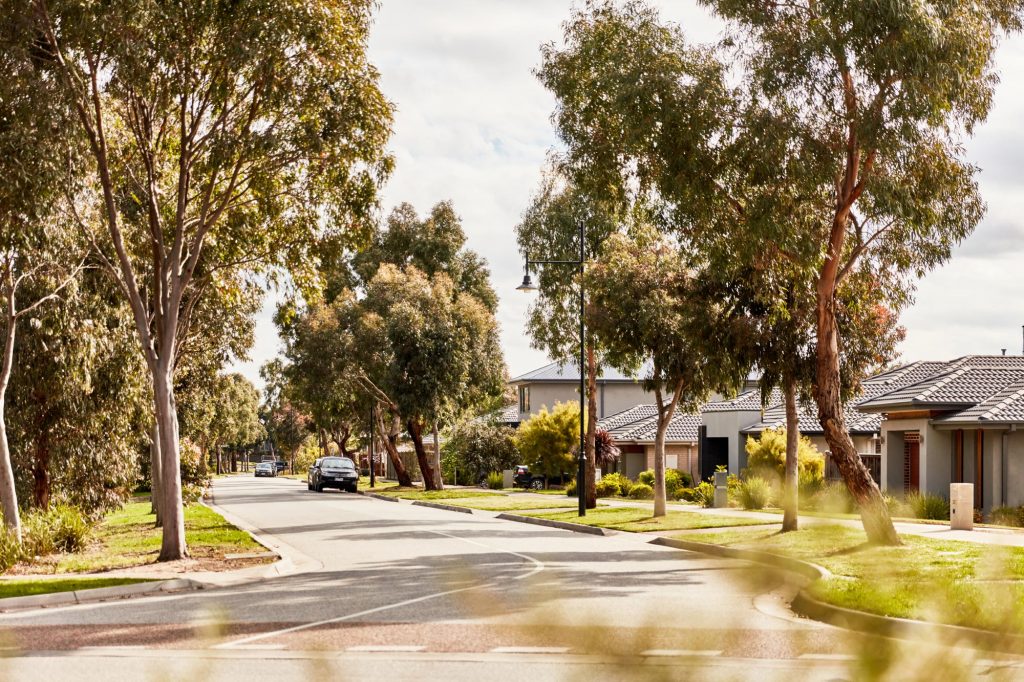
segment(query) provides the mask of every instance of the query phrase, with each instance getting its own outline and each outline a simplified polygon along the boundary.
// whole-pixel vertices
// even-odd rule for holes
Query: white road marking
[[[490,650],[489,653],[506,654],[563,654],[569,651],[569,647],[541,647],[519,646],[512,646],[508,647],[497,647]]]
[[[283,650],[286,646],[282,644],[252,644],[250,645],[240,645],[235,648],[242,650],[260,651],[275,650]]]
[[[722,650],[693,650],[671,649],[651,649],[640,652],[639,656],[652,657],[716,657],[722,654]]]
[[[410,653],[422,651],[426,648],[425,646],[409,645],[363,645],[359,646],[353,646],[346,649],[347,652],[382,652],[401,653],[406,652]]]
[[[475,590],[497,587],[504,583],[500,581],[492,581],[487,583],[434,593],[338,617],[316,621],[269,632],[257,634],[237,640],[216,645],[214,649],[231,649],[254,642],[335,623],[342,622],[454,594]],[[523,554],[491,546],[444,532],[433,530],[431,532],[492,550],[517,556],[533,563],[534,569],[511,579],[520,580],[535,575],[544,569],[543,562]]]

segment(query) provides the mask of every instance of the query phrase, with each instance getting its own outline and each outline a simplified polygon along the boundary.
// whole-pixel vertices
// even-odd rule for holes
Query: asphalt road
[[[645,544],[628,535],[601,537],[385,501],[334,491],[316,494],[294,480],[238,477],[215,482],[215,504],[299,555],[307,571],[244,586],[0,615],[1,679],[65,679],[72,670],[76,679],[201,679],[250,680],[263,678],[468,680],[655,679],[817,679],[853,679],[858,657],[878,657],[878,642],[792,616],[785,607],[786,586],[775,576],[742,563]],[[924,651],[914,658],[925,663],[945,653]]]

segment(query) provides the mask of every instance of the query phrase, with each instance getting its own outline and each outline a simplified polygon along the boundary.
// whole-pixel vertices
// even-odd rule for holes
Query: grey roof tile
[[[980,424],[1019,423],[1024,422],[1024,378],[1007,385],[1001,390],[978,404],[947,417],[937,419],[936,422],[964,424]]]
[[[971,406],[984,401],[1010,384],[1024,378],[1024,365],[1016,366],[1008,363],[1001,366],[975,365],[965,361],[947,371],[918,382],[882,394],[861,404],[861,409],[880,410],[897,407],[915,407]]]
[[[608,417],[598,422],[598,427],[607,430],[616,442],[633,441],[647,442],[655,440],[657,428],[657,409],[655,404],[642,404]],[[676,412],[666,431],[666,441],[672,443],[684,442],[691,443],[697,440],[699,427],[702,422],[700,413],[688,413]]]
[[[657,407],[653,404],[640,404],[628,409],[608,416],[598,421],[598,428],[612,432],[629,426],[643,420],[656,416],[657,412]]]

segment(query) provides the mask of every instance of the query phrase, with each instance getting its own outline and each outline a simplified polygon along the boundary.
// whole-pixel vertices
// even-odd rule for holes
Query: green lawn
[[[1024,631],[1024,548],[1009,548],[954,541],[943,541],[913,536],[902,536],[903,547],[884,547],[868,545],[863,530],[830,525],[809,527],[796,532],[783,534],[767,530],[733,530],[681,535],[680,539],[760,550],[791,556],[821,565],[833,573],[834,577],[819,581],[810,587],[813,595],[826,602],[882,615],[920,619],[950,624],[998,630]]]
[[[145,579],[127,578],[61,578],[57,579],[34,580],[25,579],[0,580],[0,599],[14,597],[27,596],[117,586],[149,581]]]
[[[108,515],[95,529],[90,546],[83,553],[60,555],[55,564],[46,563],[39,566],[52,573],[68,573],[100,571],[154,563],[159,553],[162,530],[154,527],[155,518],[150,512],[150,502],[137,500]],[[199,504],[194,504],[185,508],[186,540],[191,558],[221,560],[225,554],[265,551],[263,547],[254,541],[249,534],[235,527],[210,508]]]
[[[665,531],[754,525],[764,525],[764,521],[706,514],[697,512],[669,511],[664,517],[652,518],[652,508],[628,507],[605,507],[587,511],[586,517],[580,518],[575,510],[555,513],[543,512],[529,515],[561,521],[565,521],[619,530],[635,532]]]
[[[569,509],[575,506],[574,500],[570,499],[565,501],[531,498],[517,498],[513,496],[489,496],[483,497],[478,496],[467,498],[457,498],[448,500],[444,503],[456,506],[492,511],[508,511],[554,509]]]

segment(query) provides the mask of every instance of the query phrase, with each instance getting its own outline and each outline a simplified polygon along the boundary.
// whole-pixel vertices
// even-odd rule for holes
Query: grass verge
[[[605,507],[587,511],[587,516],[580,518],[575,510],[555,513],[544,512],[527,515],[561,521],[565,521],[618,530],[634,532],[667,531],[754,525],[764,525],[765,521],[727,516],[718,516],[696,512],[676,511],[669,511],[664,517],[653,518],[651,508],[629,507]]]
[[[833,577],[815,582],[809,589],[814,597],[831,604],[876,614],[1015,633],[1024,633],[1024,548],[995,546],[957,541],[944,541],[914,536],[902,536],[903,546],[895,547],[868,545],[863,530],[843,526],[821,525],[786,534],[760,529],[733,529],[714,532],[681,535],[680,539],[782,554],[818,564],[833,572]]]
[[[570,499],[566,501],[550,500],[533,498],[517,499],[513,496],[494,496],[478,497],[447,499],[446,504],[463,507],[491,511],[511,511],[557,509],[569,509],[574,507],[574,501]]]
[[[133,502],[106,516],[95,529],[89,547],[81,553],[53,555],[26,566],[20,566],[25,573],[63,573],[96,572],[155,563],[161,544],[161,529],[154,527],[155,517],[150,511],[150,501],[136,498]],[[190,556],[197,561],[200,569],[230,568],[241,564],[224,560],[225,554],[258,552],[265,550],[250,535],[227,522],[222,516],[206,506],[194,504],[185,508],[185,532]]]
[[[61,578],[59,579],[31,580],[22,579],[4,580],[0,581],[0,599],[15,597],[28,596],[118,586],[150,581],[146,579],[130,578]]]
[[[418,500],[447,500],[463,498],[492,497],[505,497],[503,493],[482,490],[448,489],[437,491],[426,491],[419,488],[405,488],[394,485],[384,488],[379,487],[374,492],[403,499]]]

